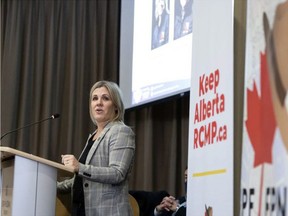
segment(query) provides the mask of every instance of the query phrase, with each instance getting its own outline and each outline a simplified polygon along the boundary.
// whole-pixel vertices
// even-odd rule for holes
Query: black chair
[[[129,192],[136,200],[139,206],[140,212],[140,216],[149,216],[153,215],[154,210],[157,205],[161,202],[164,197],[169,196],[169,194],[165,191],[155,191],[157,192],[146,191],[134,190],[130,190]]]

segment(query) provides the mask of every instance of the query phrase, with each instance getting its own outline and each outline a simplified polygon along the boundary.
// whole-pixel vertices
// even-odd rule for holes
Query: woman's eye
[[[95,96],[91,99],[94,101],[96,101],[98,98],[99,97]]]
[[[106,101],[109,101],[111,99],[107,96],[103,96],[103,98],[102,99]]]

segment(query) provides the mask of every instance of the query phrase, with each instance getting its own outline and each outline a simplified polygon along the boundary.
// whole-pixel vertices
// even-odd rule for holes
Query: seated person
[[[184,173],[185,181],[185,196],[181,197],[178,199],[176,199],[172,196],[168,196],[164,197],[159,205],[158,204],[154,210],[153,216],[186,216],[186,200],[187,190],[186,192],[187,186],[187,168]]]
[[[153,213],[156,205],[157,206],[159,204],[164,197],[165,197],[170,195],[165,191],[164,190],[158,191],[152,191],[134,190],[130,190],[129,192],[136,200],[139,206],[140,216],[142,216],[153,215]]]

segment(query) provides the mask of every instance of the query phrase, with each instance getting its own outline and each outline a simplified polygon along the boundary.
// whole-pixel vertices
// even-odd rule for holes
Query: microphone
[[[52,119],[55,119],[60,117],[60,114],[56,113],[57,114],[54,114],[48,118],[43,119],[39,121],[26,125],[22,127],[20,127],[18,128],[7,132],[1,136],[0,140],[2,140],[2,138],[3,138],[7,135],[17,131],[23,129],[27,127],[29,127],[33,125],[38,124],[45,121]]]

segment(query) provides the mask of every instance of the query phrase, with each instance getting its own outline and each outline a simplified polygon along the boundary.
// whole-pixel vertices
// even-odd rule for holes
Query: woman
[[[76,173],[74,178],[57,183],[58,192],[72,191],[72,215],[101,216],[107,215],[111,216],[115,215],[132,215],[132,211],[128,199],[128,176],[132,166],[135,148],[135,141],[133,131],[123,123],[124,115],[124,106],[121,97],[119,88],[115,83],[107,81],[99,81],[92,86],[90,93],[90,116],[93,122],[96,126],[96,131],[89,136],[84,149],[81,154],[78,161],[74,155],[62,155],[62,163],[66,166],[70,166]]]
[[[169,38],[169,18],[168,1],[166,0],[155,0],[155,11],[153,19],[152,39],[152,49],[156,48],[163,45],[167,43]]]

